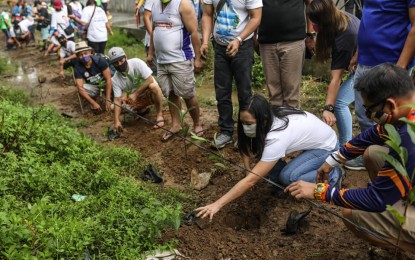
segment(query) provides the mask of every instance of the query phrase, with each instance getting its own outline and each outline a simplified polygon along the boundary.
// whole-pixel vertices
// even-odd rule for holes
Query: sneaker
[[[225,147],[227,144],[231,144],[233,141],[231,136],[224,134],[220,133],[214,141],[213,144],[217,149],[221,149]]]
[[[349,170],[360,171],[366,170],[366,169],[364,165],[363,156],[360,156],[352,160],[347,161],[344,165],[345,168]]]
[[[346,177],[346,171],[341,167],[339,167],[339,175],[337,181],[332,185],[335,187],[340,190],[342,188],[342,184],[344,180]]]

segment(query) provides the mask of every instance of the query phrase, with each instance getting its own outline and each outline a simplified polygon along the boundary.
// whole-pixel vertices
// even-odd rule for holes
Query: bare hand
[[[316,183],[325,183],[328,179],[329,174],[333,169],[332,165],[331,167],[327,162],[324,162],[322,166],[317,170]]]
[[[118,121],[114,123],[114,128],[113,128],[117,133],[121,133],[123,130],[123,129],[122,125],[120,121]]]
[[[216,214],[220,209],[220,207],[215,203],[213,203],[206,206],[198,208],[194,211],[199,211],[199,213],[195,216],[202,218],[202,219],[208,216],[210,221],[212,221],[214,214]]]
[[[357,68],[357,62],[358,60],[357,55],[354,55],[350,61],[348,69],[351,72],[355,72]]]
[[[93,110],[98,111],[102,111],[102,107],[97,103],[96,102],[91,106],[93,106]]]
[[[107,99],[105,103],[106,111],[111,111],[111,102],[108,100]]]
[[[297,199],[314,199],[314,191],[316,184],[300,180],[291,184],[287,187],[286,187],[284,191],[289,193],[294,197]]]
[[[208,51],[209,53],[209,48],[208,44],[205,43],[204,45],[203,43],[200,49],[202,58],[207,59]]]
[[[152,67],[153,55],[152,54],[148,54],[146,58],[146,60],[147,66]]]
[[[315,41],[313,37],[306,37],[305,42],[306,47],[314,56],[315,54]]]
[[[194,67],[195,73],[197,73],[201,72],[202,68],[202,63],[200,58],[195,58],[194,63]]]
[[[323,113],[323,121],[330,126],[333,126],[336,122],[336,118],[334,114],[335,113],[330,112],[326,110],[324,110]]]
[[[237,52],[239,51],[240,43],[238,39],[234,39],[236,40],[231,41],[227,47],[226,50],[226,52],[229,57],[233,57],[236,56]]]
[[[64,71],[62,71],[58,74],[62,77],[66,76],[64,75]]]

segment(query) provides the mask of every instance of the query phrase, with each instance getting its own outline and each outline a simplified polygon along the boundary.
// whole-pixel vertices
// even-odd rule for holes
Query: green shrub
[[[14,103],[28,104],[29,100],[29,99],[28,95],[23,92],[22,90],[18,90],[3,86],[0,86],[0,99],[3,100],[8,100]],[[1,73],[1,67],[0,69],[0,75]]]
[[[161,235],[162,229],[168,227],[177,229],[180,224],[180,218],[182,207],[177,198],[177,194],[160,190],[153,190],[133,177],[141,158],[137,152],[127,148],[102,147],[69,126],[67,121],[55,113],[53,109],[47,107],[31,108],[2,99],[0,103],[0,111],[4,111],[4,118],[0,126],[0,253],[3,257],[15,259],[37,258],[42,259],[81,258],[87,255],[97,258],[116,259],[136,259],[146,251],[167,246],[155,243]],[[70,198],[74,193],[88,196],[86,200],[75,202]]]
[[[252,70],[252,84],[254,89],[258,89],[263,87],[265,84],[265,77],[263,72],[263,68],[260,56],[255,53],[254,56],[254,62]]]
[[[113,34],[112,36],[108,38],[107,47],[106,47],[108,50],[113,47],[120,47],[124,48],[126,46],[135,45],[133,44],[138,44],[138,42],[135,38],[128,35],[126,31],[116,28],[113,30]]]

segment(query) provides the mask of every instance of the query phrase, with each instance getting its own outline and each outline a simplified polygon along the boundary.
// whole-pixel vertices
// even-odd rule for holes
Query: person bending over
[[[162,113],[162,93],[158,84],[152,76],[152,71],[145,62],[137,58],[128,59],[123,49],[119,47],[112,47],[108,53],[109,61],[115,68],[117,70],[112,78],[112,84],[114,95],[114,101],[115,105],[114,110],[114,129],[119,133],[122,129],[120,118],[122,102],[138,112],[146,109],[150,105],[154,104],[157,110],[156,123],[153,128],[157,129],[164,126],[164,119]]]
[[[238,127],[238,146],[246,169],[250,169],[249,156],[254,155],[259,161],[245,178],[240,181],[228,192],[214,203],[196,209],[198,216],[212,218],[223,206],[244,194],[262,178],[269,174],[274,175],[276,170],[280,167],[276,164],[288,154],[297,151],[303,151],[300,155],[289,162],[279,174],[277,181],[284,185],[300,180],[315,181],[318,167],[322,164],[327,156],[338,149],[338,143],[336,134],[332,129],[313,114],[290,107],[271,106],[263,96],[256,94],[246,100],[247,107],[242,107],[239,114]],[[335,186],[340,186],[344,174],[340,168],[334,168],[330,176],[330,183]]]
[[[415,184],[414,174],[415,162],[415,145],[408,132],[408,125],[399,120],[403,118],[415,123],[415,110],[408,105],[415,105],[415,88],[407,71],[389,62],[375,67],[362,75],[354,87],[361,93],[368,118],[378,123],[348,142],[338,151],[332,153],[318,171],[318,184],[302,181],[295,182],[285,189],[298,199],[302,198],[315,199],[344,207],[343,216],[360,226],[376,232],[395,245],[400,234],[400,247],[415,254],[415,204],[409,205],[407,209],[405,222],[400,233],[400,223],[385,207],[390,205],[404,216],[404,201]],[[325,175],[340,164],[352,159],[363,154],[365,165],[368,171],[371,182],[366,188],[350,189],[340,189],[329,184],[324,184]],[[384,160],[378,151],[386,153],[401,162],[400,156],[386,144],[388,140],[385,124],[391,124],[398,133],[401,140],[401,149],[405,148],[407,152],[406,170],[409,176],[409,181],[400,173],[403,169],[398,169]],[[359,230],[345,221],[346,227],[358,236],[378,246],[390,247],[392,246]]]

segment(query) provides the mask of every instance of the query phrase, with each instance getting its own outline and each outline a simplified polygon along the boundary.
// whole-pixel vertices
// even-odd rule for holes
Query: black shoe
[[[299,223],[303,219],[310,213],[312,208],[310,207],[307,211],[301,212],[299,214],[299,212],[295,210],[291,211],[287,220],[285,229],[281,230],[284,234],[289,235],[294,234],[297,232]]]
[[[162,183],[163,181],[163,179],[158,175],[157,171],[153,168],[151,164],[144,170],[144,171],[141,177],[144,181],[150,181],[154,183]]]

